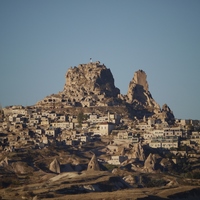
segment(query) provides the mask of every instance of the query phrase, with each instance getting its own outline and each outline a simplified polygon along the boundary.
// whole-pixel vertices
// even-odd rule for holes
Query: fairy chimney
[[[87,170],[89,171],[90,170],[95,171],[99,171],[100,169],[100,167],[97,159],[95,154],[94,154],[91,159],[89,163],[88,162],[88,166]]]

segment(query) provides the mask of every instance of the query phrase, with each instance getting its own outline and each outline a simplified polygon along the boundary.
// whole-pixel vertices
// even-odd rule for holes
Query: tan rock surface
[[[140,161],[144,161],[145,160],[145,156],[143,147],[142,147],[141,143],[136,143],[133,148],[133,151],[131,157],[135,159],[138,159]]]
[[[144,171],[147,172],[154,172],[155,171],[156,159],[155,155],[151,153],[150,153],[146,160],[145,159],[144,167]]]
[[[59,162],[56,158],[50,163],[49,170],[55,173],[60,173],[60,163]]]
[[[151,94],[148,89],[149,86],[148,85],[146,73],[142,70],[139,70],[134,73],[134,76],[132,80],[129,85],[127,96],[128,98],[128,102],[131,103],[137,102],[143,106],[148,107],[152,107],[155,109],[161,110],[160,109],[160,107],[158,103],[152,98]]]
[[[88,164],[87,170],[98,171],[100,170],[100,167],[97,159],[95,155],[96,154],[94,154],[91,159],[89,163]]]

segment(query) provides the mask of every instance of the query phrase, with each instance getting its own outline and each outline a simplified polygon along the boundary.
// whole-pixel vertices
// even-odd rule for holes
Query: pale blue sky
[[[76,66],[81,63],[88,63],[91,56],[94,62],[98,60],[112,70],[115,83],[123,95],[127,93],[129,83],[133,77],[135,71],[142,69],[146,72],[150,91],[153,97],[161,106],[166,102],[172,110],[176,118],[183,118],[200,119],[200,78],[200,0],[194,0],[81,0],[0,0],[0,102],[3,107],[9,105],[32,105],[46,96],[63,90],[65,79],[65,73],[70,66]]]

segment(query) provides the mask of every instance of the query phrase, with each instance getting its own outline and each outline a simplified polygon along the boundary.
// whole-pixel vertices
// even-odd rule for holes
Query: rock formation
[[[112,98],[116,99],[120,93],[119,89],[115,87],[114,80],[113,76],[110,70],[104,64],[100,64],[100,62],[94,62],[86,64],[81,64],[76,67],[68,69],[66,76],[66,80],[63,91],[57,94],[52,95],[47,97],[41,101],[36,104],[39,105],[51,105],[62,104],[62,106],[80,106],[84,107],[97,106],[106,106],[115,104],[115,100],[114,102]]]
[[[110,70],[104,64],[100,64],[100,62],[92,62],[85,64],[79,64],[77,67],[69,68],[66,74],[66,79],[63,91],[57,94],[53,94],[45,98],[37,103],[35,107],[58,108],[80,107],[111,106],[121,106],[126,107],[127,111],[131,117],[136,117],[141,120],[145,116],[147,117],[154,116],[168,122],[173,123],[174,119],[173,113],[171,111],[168,106],[164,105],[161,111],[160,107],[153,98],[149,90],[149,86],[147,80],[147,75],[143,70],[139,70],[135,72],[134,76],[129,85],[127,95],[120,94],[120,90],[115,86],[113,76]]]
[[[144,161],[145,160],[145,156],[143,148],[141,144],[142,143],[136,143],[133,148],[132,156],[131,157],[140,161]]]
[[[145,108],[148,107],[160,110],[160,107],[155,101],[152,97],[151,94],[148,89],[149,86],[148,86],[146,73],[142,70],[137,70],[139,71],[136,71],[132,80],[129,85],[128,91],[127,94],[127,101],[132,104],[132,103],[136,103],[134,104],[139,105]]]
[[[60,163],[59,162],[56,158],[50,163],[49,170],[55,173],[60,173]]]
[[[161,109],[162,115],[162,119],[170,124],[173,124],[175,120],[175,118],[172,111],[171,110],[168,106],[169,105],[165,104],[162,106],[162,111]]]
[[[89,163],[88,164],[87,170],[98,171],[100,170],[100,167],[97,159],[95,155],[96,154],[94,154],[91,159]]]
[[[81,64],[77,67],[71,68],[67,71],[66,78],[66,82],[64,88],[63,94],[71,94],[69,95],[75,98],[80,97],[80,101],[84,96],[97,95],[105,94],[105,96],[110,97],[116,97],[120,93],[119,89],[115,87],[114,83],[114,79],[110,69],[107,69],[105,65],[101,65],[99,61],[95,63]]]
[[[146,160],[145,159],[144,167],[144,171],[147,172],[154,172],[155,171],[156,159],[155,155],[151,153],[150,153]]]

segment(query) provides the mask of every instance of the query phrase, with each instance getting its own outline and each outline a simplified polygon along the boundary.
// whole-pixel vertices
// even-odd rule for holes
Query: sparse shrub
[[[160,187],[165,185],[166,183],[167,182],[161,179],[150,179],[150,180],[147,184],[146,186],[149,187]]]
[[[106,163],[107,164],[103,164],[106,168],[108,171],[112,171],[113,169],[118,168],[116,165],[114,165]]]
[[[196,179],[200,179],[200,172],[189,172],[185,174],[185,178]]]

